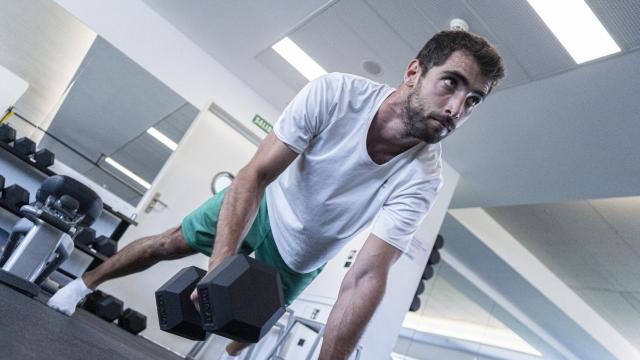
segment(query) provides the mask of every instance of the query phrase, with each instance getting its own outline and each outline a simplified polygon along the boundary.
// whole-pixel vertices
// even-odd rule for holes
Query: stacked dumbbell
[[[137,334],[146,328],[146,316],[130,308],[124,309],[124,305],[122,301],[113,296],[97,290],[87,296],[81,307],[108,322],[117,321],[118,326],[133,334]]]
[[[20,207],[29,203],[30,194],[27,190],[16,184],[14,184],[5,188],[5,178],[0,174],[0,196],[4,204],[8,206],[12,207],[17,211]]]
[[[108,237],[103,235],[97,236],[95,230],[91,228],[82,228],[73,239],[76,244],[81,244],[92,248],[96,251],[107,257],[113,256],[117,251],[117,242],[112,239]]]
[[[236,255],[226,259],[210,273],[195,267],[189,267],[181,270],[155,292],[160,328],[165,331],[193,340],[203,340],[208,332],[246,343],[254,343],[267,333],[284,312],[284,304],[281,280],[275,268],[244,255]],[[199,312],[190,299],[190,295],[197,287]]]
[[[409,309],[410,312],[415,312],[419,310],[421,303],[419,296],[424,292],[425,288],[425,282],[434,276],[434,268],[432,267],[440,262],[441,258],[439,251],[444,245],[444,239],[442,235],[438,234],[435,240],[433,247],[419,283],[417,288],[413,299]]]
[[[45,168],[53,165],[55,158],[55,154],[47,149],[40,149],[36,151],[36,144],[31,139],[24,137],[16,139],[16,130],[7,124],[0,125],[0,141],[7,144],[13,143],[13,149],[22,156],[28,160],[33,162],[38,165]]]

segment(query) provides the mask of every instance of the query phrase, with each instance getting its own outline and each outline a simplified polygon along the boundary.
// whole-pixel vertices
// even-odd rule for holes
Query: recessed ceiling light
[[[178,144],[173,141],[168,137],[153,127],[147,129],[147,133],[152,136],[166,146],[173,151],[177,150]]]
[[[581,63],[615,53],[620,52],[620,48],[615,42],[584,0],[527,0],[560,42],[569,53],[576,63]]]
[[[151,184],[146,181],[125,167],[121,164],[109,157],[105,157],[105,162],[113,167],[136,182],[141,185],[147,190],[151,188]]]
[[[327,71],[323,68],[287,36],[271,47],[275,51],[295,68],[305,77],[310,81],[318,77],[327,73]]]

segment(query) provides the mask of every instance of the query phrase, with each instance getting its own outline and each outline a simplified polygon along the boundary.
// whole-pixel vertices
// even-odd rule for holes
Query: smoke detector
[[[469,31],[469,27],[468,23],[464,20],[459,18],[455,18],[451,20],[449,26],[451,31],[452,30],[456,30]]]
[[[383,69],[381,65],[377,62],[373,60],[363,60],[361,64],[362,67],[368,74],[377,76],[382,74],[383,73]]]

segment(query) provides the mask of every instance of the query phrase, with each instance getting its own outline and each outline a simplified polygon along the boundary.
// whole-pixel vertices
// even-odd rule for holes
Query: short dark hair
[[[431,67],[441,65],[445,62],[453,52],[460,50],[465,51],[473,57],[479,66],[482,75],[492,82],[490,90],[504,77],[504,69],[502,59],[495,47],[482,37],[463,30],[445,30],[437,33],[425,44],[416,57],[419,61],[424,76]]]

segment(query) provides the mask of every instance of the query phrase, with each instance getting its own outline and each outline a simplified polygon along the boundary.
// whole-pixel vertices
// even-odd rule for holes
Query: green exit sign
[[[268,133],[272,130],[273,126],[263,118],[260,115],[256,114],[253,119],[252,122],[261,129],[265,132]]]

